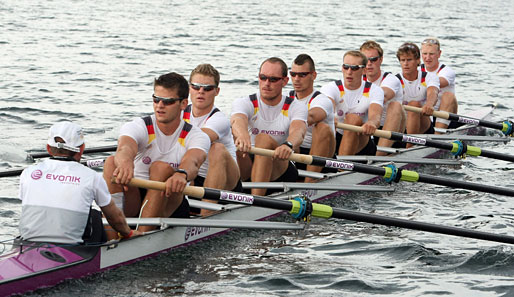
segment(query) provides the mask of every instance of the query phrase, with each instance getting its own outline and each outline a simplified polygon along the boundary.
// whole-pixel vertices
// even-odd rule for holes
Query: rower
[[[384,93],[384,99],[383,110],[380,122],[380,129],[390,131],[403,133],[405,131],[406,119],[406,114],[402,106],[403,94],[401,83],[397,77],[389,72],[385,72],[380,68],[383,61],[383,50],[377,42],[370,40],[363,43],[359,50],[367,57],[368,61],[365,70],[364,80],[381,87]],[[387,147],[391,147],[395,141],[384,138],[374,137],[374,141],[378,146]],[[384,156],[388,153],[381,151],[377,151],[376,156]]]
[[[376,155],[376,146],[371,139],[371,136],[379,126],[384,97],[384,93],[381,88],[367,81],[363,81],[363,76],[367,62],[367,57],[359,51],[349,51],[344,54],[342,68],[343,76],[343,80],[334,81],[322,87],[321,92],[331,99],[336,102],[336,118],[338,122],[354,125],[363,127],[363,134],[350,131],[345,131],[343,136],[343,129],[336,129],[336,151],[340,155]]]
[[[76,243],[99,243],[107,241],[102,222],[102,214],[97,210],[91,208],[93,201],[99,206],[111,226],[123,237],[128,238],[142,233],[130,229],[122,212],[111,199],[106,183],[97,172],[79,163],[85,147],[81,126],[74,123],[65,121],[54,124],[50,129],[49,136],[46,148],[51,157],[38,164],[30,166],[22,172],[20,179],[20,198],[22,202],[22,211],[19,226],[21,239],[35,242]]]
[[[259,92],[248,96],[236,99],[232,105],[231,123],[235,144],[238,149],[237,155],[242,181],[249,179],[253,182],[267,182],[271,181],[294,182],[298,179],[298,172],[294,164],[288,160],[291,155],[302,143],[306,132],[307,112],[307,106],[282,94],[283,87],[288,83],[287,66],[281,58],[273,57],[265,60],[261,65],[259,71]],[[252,146],[274,150],[273,158],[256,155],[252,161],[248,153]],[[252,195],[265,195],[267,189],[252,189]]]
[[[290,72],[291,80],[293,84],[294,90],[289,92],[289,97],[294,98],[306,105],[308,109],[307,131],[303,142],[300,146],[300,153],[332,158],[334,157],[335,147],[334,105],[333,101],[318,91],[314,89],[314,81],[317,75],[313,59],[308,54],[300,54],[294,59]],[[308,165],[296,163],[297,169],[306,169],[309,171],[321,172],[324,168],[319,166]],[[312,182],[316,180],[310,177],[306,177],[304,182]]]
[[[202,165],[199,170],[198,176],[194,179],[194,186],[207,187],[211,188],[228,190],[236,192],[242,192],[243,190],[236,158],[236,150],[233,139],[229,119],[214,104],[215,97],[219,94],[220,88],[219,89],[220,76],[219,72],[210,64],[199,64],[191,73],[189,78],[190,96],[192,104],[189,104],[183,112],[183,119],[194,126],[201,128],[209,137],[211,142],[211,146],[206,160]],[[201,209],[201,215],[207,215],[212,211]],[[216,201],[204,199],[204,201],[216,203]]]
[[[181,113],[188,106],[189,85],[186,79],[181,75],[173,72],[161,76],[154,80],[154,92],[152,96],[154,114],[136,119],[122,126],[115,155],[107,159],[104,168],[104,177],[113,196],[123,208],[126,215],[132,217],[140,215],[144,217],[166,217],[189,218],[189,205],[182,193],[188,182],[196,178],[199,168],[206,158],[210,145],[209,137],[198,128],[182,120]],[[155,190],[145,190],[127,185],[133,177],[159,181],[166,181],[166,190],[163,192]],[[153,230],[153,226],[140,226],[139,230],[146,231]],[[117,183],[110,182],[114,176]]]
[[[413,43],[408,42],[401,45],[397,51],[397,57],[401,66],[402,72],[396,75],[401,81],[403,92],[403,104],[405,104],[417,107],[422,107],[422,113],[420,114],[413,112],[407,112],[406,132],[409,134],[434,134],[434,128],[429,117],[433,114],[434,108],[437,104],[439,88],[439,80],[435,74],[424,71],[417,68],[420,64],[420,49]],[[406,147],[410,147],[414,144],[409,143]]]
[[[455,93],[455,79],[456,75],[452,68],[439,62],[442,51],[440,49],[440,44],[438,38],[426,38],[421,44],[421,55],[424,63],[420,67],[422,71],[435,74],[439,78],[440,90],[438,93],[438,100],[434,110],[444,111],[456,114],[458,111],[458,105]],[[446,129],[450,125],[450,121],[442,118],[437,118],[435,122],[435,127]]]

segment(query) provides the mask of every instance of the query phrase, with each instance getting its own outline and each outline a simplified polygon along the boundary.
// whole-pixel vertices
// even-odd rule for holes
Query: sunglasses
[[[374,56],[376,57],[372,57],[368,58],[368,62],[369,61],[372,63],[376,62],[381,57],[379,56]]]
[[[292,77],[300,76],[298,77],[303,78],[305,77],[309,74],[314,73],[312,72],[296,72],[290,71],[291,78]]]
[[[195,83],[191,83],[190,85],[194,90],[199,91],[203,86],[204,91],[207,92],[211,91],[218,87],[215,85],[205,84]]]
[[[365,68],[365,65],[355,65],[343,64],[342,66],[344,70],[352,69],[350,70],[355,71],[356,71],[362,68]]]
[[[153,101],[156,105],[157,104],[162,101],[164,105],[171,105],[178,101],[180,101],[185,99],[187,98],[169,98],[156,96],[155,94],[152,95]]]
[[[440,45],[438,40],[434,39],[432,39],[428,38],[430,39],[426,39],[421,43],[424,44],[434,44],[439,46]]]
[[[261,74],[260,73],[259,78],[260,80],[264,82],[267,80],[268,80],[272,83],[274,83],[283,79],[285,77],[280,77],[268,76]]]

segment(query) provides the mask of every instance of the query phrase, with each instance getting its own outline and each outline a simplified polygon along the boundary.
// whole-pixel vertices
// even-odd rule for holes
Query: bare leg
[[[272,158],[258,155],[255,155],[254,158],[254,165],[253,163],[251,178],[252,182],[268,182],[274,180],[278,178],[287,170],[288,164],[287,160],[284,161],[274,160]],[[274,139],[270,136],[265,134],[258,134],[255,140],[255,147],[257,147],[274,150],[278,145]],[[252,189],[252,195],[265,195],[267,189]]]
[[[338,155],[354,155],[360,151],[366,146],[369,139],[369,136],[355,132],[350,131],[346,130],[343,135],[339,149]],[[348,114],[345,118],[344,123],[357,126],[362,126],[363,122],[359,115],[352,114]]]
[[[209,160],[209,167],[204,184],[205,187],[228,190],[232,190],[237,184],[239,180],[239,169],[235,161],[222,143],[212,143],[208,156]],[[213,212],[203,209],[201,209],[201,215],[204,216]],[[202,201],[217,203],[217,202],[213,200],[203,199]]]
[[[180,205],[182,203],[183,197],[182,193],[175,193],[170,196],[172,197],[165,197],[162,191],[152,190],[148,190],[143,203],[143,207],[141,211],[141,217],[169,217]],[[150,170],[150,180],[160,181],[164,182],[174,173],[174,169],[169,164],[159,161],[151,163]],[[145,232],[156,228],[153,226],[140,226],[138,230]]]
[[[456,98],[454,94],[450,92],[444,92],[441,98],[441,103],[439,109],[440,111],[444,111],[452,113],[457,113],[458,111],[458,103]],[[445,129],[448,128],[449,122],[448,120],[441,119],[437,118],[439,119],[436,119],[435,127],[437,128],[441,128]]]
[[[325,157],[331,158],[334,154],[335,148],[335,137],[333,132],[327,124],[323,123],[319,123],[314,126],[312,133],[312,142],[310,151],[310,155]],[[306,168],[308,171],[321,172],[322,168],[321,166],[308,165]],[[315,182],[317,179],[306,177],[304,182]]]
[[[406,115],[400,102],[390,102],[387,109],[386,118],[384,123],[383,130],[403,133],[405,129],[406,119]],[[393,145],[394,141],[384,138],[379,138],[378,146],[386,147],[390,147]],[[388,153],[381,151],[377,151],[376,156],[384,156]]]

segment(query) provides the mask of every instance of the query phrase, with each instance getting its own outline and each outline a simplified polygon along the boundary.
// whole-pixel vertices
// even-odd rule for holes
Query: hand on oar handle
[[[157,181],[147,180],[136,178],[132,178],[128,184],[130,186],[161,191],[165,191],[167,185],[163,182]],[[186,195],[193,197],[200,198],[204,198],[205,192],[204,187],[190,186],[186,186],[183,192]],[[114,178],[113,178],[112,182],[116,182]]]

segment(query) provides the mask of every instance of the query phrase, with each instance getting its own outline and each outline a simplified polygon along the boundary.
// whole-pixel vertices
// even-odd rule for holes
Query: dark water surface
[[[370,39],[380,42],[385,50],[384,69],[395,72],[400,70],[394,52],[405,41],[420,43],[426,36],[437,36],[442,42],[442,62],[451,65],[457,73],[457,95],[461,113],[494,102],[500,103],[494,115],[496,119],[512,118],[514,84],[511,73],[514,68],[514,9],[508,2],[448,1],[323,1],[309,2],[247,1],[71,1],[0,1],[0,171],[27,166],[26,153],[44,150],[48,128],[53,122],[64,119],[75,121],[85,127],[87,144],[91,146],[114,145],[121,124],[151,111],[152,78],[173,70],[187,76],[198,63],[212,63],[221,73],[221,92],[216,105],[229,114],[232,99],[257,91],[258,66],[266,57],[279,56],[289,64],[300,53],[309,53],[315,60],[318,72],[317,87],[339,77],[343,53]],[[83,280],[73,281],[32,294],[46,296],[298,296],[514,296],[514,255],[512,246],[338,220],[315,220],[307,236],[301,238],[290,232],[266,231],[236,231],[217,239]],[[401,183],[393,194],[354,194],[329,202],[338,207],[427,222],[512,235],[514,219],[512,198],[435,186]],[[422,172],[486,184],[513,187],[513,164],[501,161],[467,158],[461,166],[422,167]],[[18,178],[2,178],[0,190],[0,239],[5,240],[15,236],[21,207],[17,198]],[[513,144],[479,143],[485,149],[514,154]]]

